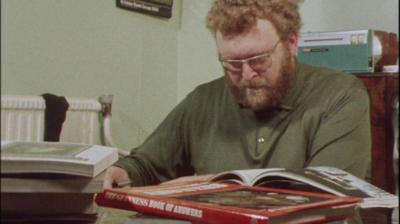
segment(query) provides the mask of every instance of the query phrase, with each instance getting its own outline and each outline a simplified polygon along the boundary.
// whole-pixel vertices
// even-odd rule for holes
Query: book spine
[[[181,219],[196,222],[215,224],[223,224],[227,223],[234,224],[250,223],[259,224],[268,224],[268,218],[264,216],[258,216],[235,212],[230,212],[226,210],[213,208],[205,206],[198,206],[188,203],[183,203],[178,201],[158,198],[154,198],[143,195],[129,195],[105,190],[104,192],[98,193],[95,199],[96,203],[101,206],[134,211],[141,213],[171,218]]]

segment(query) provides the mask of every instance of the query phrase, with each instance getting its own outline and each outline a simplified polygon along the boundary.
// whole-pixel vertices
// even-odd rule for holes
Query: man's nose
[[[248,62],[244,62],[242,66],[243,66],[242,69],[242,75],[243,79],[247,80],[251,80],[253,77],[258,75],[258,73],[252,69],[250,65],[249,66]]]

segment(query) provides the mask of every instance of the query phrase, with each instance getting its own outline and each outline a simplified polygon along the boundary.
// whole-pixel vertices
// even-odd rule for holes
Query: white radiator
[[[1,95],[1,140],[43,141],[44,137],[45,107],[45,100],[40,96],[23,96]],[[69,105],[60,135],[60,141],[67,142],[85,143],[92,144],[101,144],[101,138],[102,134],[100,121],[101,121],[102,104],[96,99],[73,98],[65,97]]]

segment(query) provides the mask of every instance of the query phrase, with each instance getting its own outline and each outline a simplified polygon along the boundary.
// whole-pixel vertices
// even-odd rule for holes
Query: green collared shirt
[[[308,166],[331,166],[343,169],[360,177],[365,177],[370,160],[371,137],[370,128],[369,95],[361,82],[354,76],[327,69],[301,64],[296,64],[294,84],[279,108],[269,112],[255,113],[249,109],[240,107],[222,78],[210,82],[199,86],[193,91],[179,104],[175,108],[146,140],[142,145],[132,150],[130,155],[119,160],[115,165],[124,168],[137,186],[156,183],[184,175],[215,173],[227,170],[238,169],[281,167],[296,169]]]

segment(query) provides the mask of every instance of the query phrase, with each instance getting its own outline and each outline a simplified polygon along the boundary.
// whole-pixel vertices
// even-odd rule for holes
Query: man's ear
[[[297,55],[298,45],[299,38],[299,34],[298,32],[294,32],[290,34],[287,40],[287,42],[290,54],[292,55],[290,56],[295,56]]]

